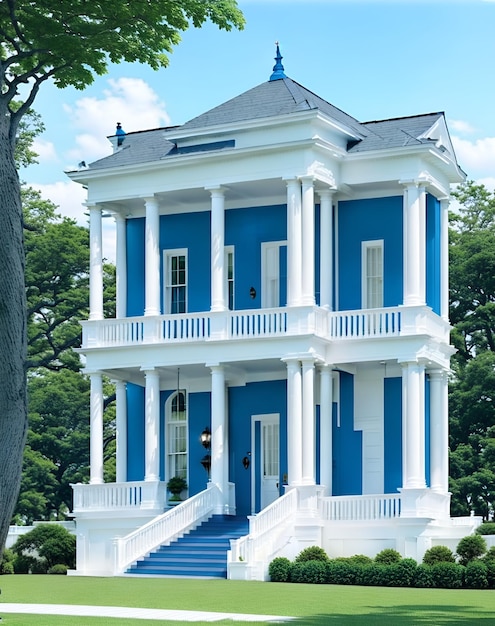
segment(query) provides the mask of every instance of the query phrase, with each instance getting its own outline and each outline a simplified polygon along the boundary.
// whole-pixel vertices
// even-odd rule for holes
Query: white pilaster
[[[426,248],[425,234],[426,228],[425,188],[415,183],[406,185],[404,192],[403,214],[404,218],[404,235],[403,239],[404,251],[404,305],[424,305],[426,294],[425,286]]]
[[[126,381],[115,380],[116,396],[116,482],[127,482],[127,404]]]
[[[425,422],[424,399],[425,370],[424,365],[414,362],[402,363],[403,402],[403,488],[425,488]]]
[[[91,373],[90,376],[90,484],[101,484],[104,482],[103,477],[103,386],[102,375],[99,373]]]
[[[116,228],[116,317],[121,318],[127,316],[127,262],[126,239],[126,218],[119,213],[115,214]]]
[[[227,309],[227,305],[225,301],[225,293],[224,242],[225,218],[225,202],[224,191],[220,188],[210,189],[211,197],[211,311],[223,311]]]
[[[89,300],[90,307],[89,320],[99,320],[103,319],[103,272],[102,249],[102,214],[101,207],[94,205],[89,207],[90,245],[90,277],[89,275],[90,289]]]
[[[302,380],[300,363],[298,359],[287,359],[287,411],[288,431],[287,435],[288,443],[288,481],[289,485],[300,485],[302,480]]]
[[[145,241],[145,316],[160,315],[160,266],[159,243],[159,209],[157,199],[153,197],[145,199],[146,215]]]
[[[302,281],[302,293],[301,304],[310,306],[315,304],[315,214],[313,177],[302,177]]]
[[[224,513],[224,508],[228,503],[228,490],[227,479],[224,460],[224,456],[227,452],[226,447],[226,412],[225,389],[225,374],[223,366],[219,365],[210,366],[211,372],[211,482],[218,486],[222,494],[222,501],[219,505],[216,512],[219,513]]]
[[[320,199],[320,306],[328,310],[333,310],[333,211],[332,203],[333,191],[329,190],[322,190],[318,192]]]
[[[302,268],[302,228],[301,185],[299,180],[295,178],[287,180],[287,228],[288,250],[287,294],[288,306],[296,306],[300,304],[301,297],[302,283],[301,266]]]
[[[145,370],[145,481],[151,482],[159,480],[159,443],[158,439],[159,427],[160,401],[159,372],[152,368]]]
[[[315,485],[315,412],[314,391],[315,369],[315,363],[313,358],[302,359],[303,394],[302,437],[302,482],[306,485]]]
[[[320,483],[326,487],[325,494],[329,496],[332,495],[333,469],[332,444],[333,389],[332,372],[332,366],[328,365],[322,365],[320,369]]]
[[[440,257],[441,269],[440,285],[441,293],[441,316],[445,321],[449,321],[449,253],[448,230],[448,223],[449,199],[444,199],[440,201],[441,218],[440,216],[441,240],[441,259]]]
[[[447,373],[443,370],[429,370],[430,384],[430,467],[431,487],[432,491],[445,494],[448,492],[448,378]]]

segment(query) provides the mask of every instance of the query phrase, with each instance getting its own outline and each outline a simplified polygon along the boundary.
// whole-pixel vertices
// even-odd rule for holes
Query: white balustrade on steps
[[[164,509],[165,505],[166,493],[166,483],[158,481],[151,482],[143,481],[94,484],[72,484],[73,492],[73,513],[97,511],[124,510]]]
[[[397,518],[400,517],[401,502],[401,498],[400,494],[380,494],[378,495],[340,496],[324,497],[319,500],[320,514],[323,520],[334,521],[366,521]]]
[[[161,545],[166,545],[200,523],[211,515],[221,498],[221,494],[217,486],[210,483],[207,489],[191,497],[124,537],[116,539],[114,543],[114,574],[121,574],[134,562],[147,554]]]

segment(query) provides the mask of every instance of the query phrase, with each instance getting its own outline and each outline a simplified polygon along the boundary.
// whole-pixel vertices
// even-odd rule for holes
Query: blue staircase
[[[247,518],[227,515],[214,515],[205,522],[169,545],[161,547],[129,568],[126,573],[156,576],[185,577],[205,577],[226,578],[227,572],[227,552],[230,548],[230,539],[236,539],[248,533],[249,525]]]

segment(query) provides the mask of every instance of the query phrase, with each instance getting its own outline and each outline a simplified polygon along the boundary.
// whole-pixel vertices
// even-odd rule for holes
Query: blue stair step
[[[139,574],[157,576],[194,577],[208,577],[225,578],[227,574],[227,552],[230,548],[230,540],[238,538],[248,533],[249,525],[247,518],[234,516],[214,515],[210,519],[167,546],[160,546],[157,550],[140,560],[126,571],[130,574]]]

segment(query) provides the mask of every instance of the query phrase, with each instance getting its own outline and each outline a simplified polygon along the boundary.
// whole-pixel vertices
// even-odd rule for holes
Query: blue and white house
[[[465,179],[455,157],[443,112],[361,123],[285,75],[279,48],[270,80],[179,126],[125,134],[120,125],[111,139],[113,154],[69,175],[71,179],[86,186],[91,239],[90,316],[83,324],[82,350],[91,382],[91,483],[74,485],[74,514],[77,525],[77,574],[120,575],[140,558],[218,514],[250,518],[246,533],[231,542],[227,575],[232,578],[265,579],[269,560],[281,555],[292,557],[306,546],[320,544],[331,555],[374,554],[388,546],[417,559],[433,544],[455,542],[471,531],[473,520],[449,518],[447,379],[452,348],[449,343],[447,218],[450,186]],[[117,318],[104,319],[102,279],[102,212],[116,218]],[[117,483],[103,483],[103,379],[104,375],[115,382],[117,411]],[[169,506],[166,484],[172,476],[185,477],[188,487],[179,506]],[[200,437],[212,438],[205,449]]]

